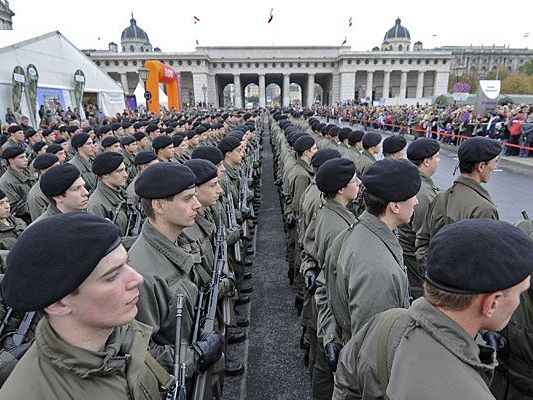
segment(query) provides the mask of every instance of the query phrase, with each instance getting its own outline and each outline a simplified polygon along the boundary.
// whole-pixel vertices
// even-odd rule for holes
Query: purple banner
[[[136,110],[137,108],[137,103],[135,95],[125,95],[127,106],[129,110]]]

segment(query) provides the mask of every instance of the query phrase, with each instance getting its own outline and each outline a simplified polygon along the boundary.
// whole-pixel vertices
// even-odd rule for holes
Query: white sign
[[[25,76],[21,74],[14,73],[13,76],[15,81],[22,83],[25,83]]]
[[[85,81],[85,77],[81,75],[75,75],[75,79],[77,82],[81,82],[84,83]]]
[[[480,80],[479,83],[480,83],[480,87],[483,92],[487,98],[491,100],[495,100],[498,96],[500,92],[501,85],[501,81],[499,80]]]
[[[124,97],[122,93],[107,93],[107,96],[110,104],[117,104],[124,103]]]
[[[453,96],[454,101],[466,101],[469,95],[469,93],[455,92],[454,91]]]
[[[33,68],[32,67],[28,68],[28,73],[33,77],[35,77],[37,75],[37,71]]]

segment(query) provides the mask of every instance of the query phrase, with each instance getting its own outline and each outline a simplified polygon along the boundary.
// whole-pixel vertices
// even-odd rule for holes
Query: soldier
[[[348,127],[341,127],[338,133],[338,148],[337,148],[343,157],[344,157],[345,154],[349,147],[348,138],[350,134],[353,131]]]
[[[356,163],[358,159],[361,155],[362,147],[362,138],[365,132],[361,131],[352,131],[348,137],[348,143],[349,145],[343,156],[343,157],[348,159]]]
[[[147,219],[143,225],[141,233],[129,252],[131,265],[146,279],[140,289],[140,298],[138,320],[153,327],[151,351],[169,371],[173,364],[176,323],[175,312],[177,294],[184,294],[184,305],[181,330],[182,334],[181,351],[182,362],[187,364],[187,376],[189,380],[199,368],[204,371],[216,362],[221,357],[222,340],[219,334],[211,334],[206,337],[193,338],[195,315],[195,308],[200,279],[193,255],[176,245],[183,229],[194,224],[194,219],[201,205],[195,197],[195,176],[189,168],[173,163],[157,163],[144,170],[136,182],[135,191],[140,197]]]
[[[22,220],[11,215],[9,202],[5,193],[0,188],[0,250],[10,250],[20,235],[26,228],[26,223]]]
[[[8,147],[19,147],[23,143],[25,138],[22,126],[16,125],[10,125],[7,130],[9,136],[6,142],[2,145],[1,150],[2,154]]]
[[[424,297],[418,298],[408,310],[388,310],[371,319],[355,337],[342,350],[336,375],[334,400],[363,398],[368,399],[392,398],[397,399],[494,399],[488,388],[496,363],[494,349],[483,344],[478,336],[480,331],[499,331],[505,327],[520,302],[520,295],[530,287],[530,275],[533,271],[533,247],[530,240],[522,231],[505,222],[486,219],[472,219],[461,221],[442,228],[431,241],[424,285]]]
[[[146,150],[150,150],[149,142],[148,141],[146,136],[144,132],[138,131],[133,135],[137,141],[139,151]]]
[[[0,391],[1,399],[53,399],[66,398],[89,399],[99,398],[104,399],[120,398],[149,399],[160,398],[159,387],[164,383],[157,380],[158,373],[152,369],[157,363],[149,363],[148,347],[151,328],[134,320],[137,310],[139,291],[143,278],[127,264],[127,253],[121,244],[114,225],[102,218],[88,213],[70,213],[49,218],[33,225],[21,236],[8,256],[8,269],[3,282],[3,293],[7,305],[17,310],[30,312],[38,311],[46,315],[38,323],[35,341],[19,362]]]
[[[481,184],[489,182],[496,167],[501,153],[501,145],[495,140],[483,137],[474,137],[463,142],[458,151],[460,176],[454,182],[452,187],[436,196],[431,203],[421,228],[417,233],[416,242],[416,257],[423,272],[426,262],[426,257],[430,240],[442,226],[464,219],[481,218],[499,219],[498,211],[488,192]]]
[[[67,158],[66,152],[61,144],[55,143],[56,142],[49,144],[47,148],[46,153],[56,155],[59,159],[60,164],[64,164],[66,162]]]
[[[49,204],[44,213],[39,216],[35,222],[49,217],[55,215],[69,212],[86,211],[89,197],[88,192],[85,188],[85,183],[80,172],[73,164],[65,164],[53,166],[42,175],[39,184],[42,192],[49,200]]]
[[[145,133],[147,134],[146,138],[149,146],[151,148],[153,140],[160,135],[160,131],[158,126],[156,125],[158,124],[150,124],[145,128]]]
[[[174,155],[174,148],[172,139],[170,136],[162,135],[154,139],[152,143],[152,146],[160,162],[171,162]]]
[[[120,140],[115,136],[108,136],[101,141],[102,149],[103,147],[104,152],[113,152],[122,154],[122,146],[121,148]]]
[[[370,166],[376,162],[376,158],[374,156],[380,152],[381,144],[381,135],[377,133],[373,132],[366,132],[362,138],[362,142],[363,150],[360,157],[356,160],[356,168],[358,176],[362,177],[366,171]]]
[[[129,184],[134,178],[137,174],[137,169],[134,162],[135,156],[138,150],[137,140],[132,136],[124,136],[120,141],[122,148],[122,153],[124,156],[124,161],[128,174],[127,183]]]
[[[32,221],[34,221],[45,211],[49,204],[49,200],[42,192],[40,185],[40,178],[44,172],[45,172],[54,165],[59,165],[59,158],[52,154],[44,154],[37,157],[33,163],[33,167],[39,172],[39,178],[29,191],[27,198],[27,204],[31,217]]]
[[[439,191],[431,178],[435,174],[438,169],[440,161],[439,151],[440,147],[439,142],[433,139],[420,138],[412,142],[407,149],[407,158],[419,169],[421,180],[421,188],[417,195],[418,203],[415,207],[411,220],[406,224],[400,225],[398,231],[399,242],[403,250],[403,258],[407,269],[410,291],[411,296],[415,299],[423,295],[422,284],[423,272],[419,267],[415,255],[415,245],[416,233],[421,227],[429,208],[431,201],[435,198]]]
[[[327,291],[335,319],[342,332],[342,338],[345,342],[362,327],[368,319],[380,312],[392,308],[409,306],[409,298],[407,276],[403,262],[402,251],[394,232],[397,227],[409,221],[417,202],[416,197],[421,185],[420,175],[416,167],[406,160],[392,160],[384,159],[373,164],[361,178],[366,190],[363,195],[366,209],[355,224],[336,238],[328,252],[324,266],[327,277]]]
[[[5,148],[2,154],[2,158],[6,161],[8,166],[6,171],[0,178],[0,187],[7,195],[13,215],[25,221],[27,224],[31,222],[31,217],[26,203],[27,195],[37,180],[28,172],[28,162],[27,157],[22,148],[13,146]]]
[[[393,135],[388,137],[383,140],[382,149],[383,154],[384,158],[395,159],[397,160],[405,158],[406,153],[405,149],[407,145],[407,141],[403,136],[397,135]]]
[[[85,181],[87,190],[91,193],[96,189],[97,180],[96,176],[92,171],[92,160],[96,153],[96,146],[88,133],[78,133],[73,136],[71,140],[71,146],[75,151],[75,155],[69,162],[78,168],[80,171],[84,181]]]
[[[329,337],[323,341],[323,334],[317,336],[317,329],[320,325],[317,307],[328,307],[318,303],[327,303],[327,297],[322,269],[326,252],[337,235],[356,221],[355,217],[346,207],[348,203],[357,197],[360,182],[356,175],[354,162],[343,158],[335,158],[324,162],[320,167],[316,175],[317,187],[325,198],[318,208],[315,217],[307,229],[304,244],[305,257],[303,263],[305,263],[304,280],[307,293],[311,298],[309,299],[312,324],[307,329],[316,358],[313,368],[312,379],[313,399],[330,399],[333,389],[333,375],[332,368],[328,364],[330,353],[335,352],[340,345],[334,346],[341,342],[333,343],[333,338]],[[323,345],[328,352],[326,356]]]

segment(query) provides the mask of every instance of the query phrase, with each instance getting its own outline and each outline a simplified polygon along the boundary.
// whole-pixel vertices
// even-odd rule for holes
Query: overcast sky
[[[533,48],[533,0],[516,0],[512,2],[486,3],[464,0],[427,1],[361,0],[342,1],[338,0],[310,1],[279,0],[266,2],[233,0],[173,1],[105,0],[10,0],[10,6],[16,14],[14,18],[14,33],[19,32],[24,39],[57,29],[81,49],[106,49],[110,41],[120,44],[121,31],[128,26],[132,11],[137,21],[137,25],[146,31],[153,46],[169,52],[194,51],[197,39],[201,46],[278,45],[322,45],[339,46],[347,36],[347,45],[353,49],[365,51],[381,44],[385,32],[393,26],[396,18],[401,17],[402,25],[410,31],[412,44],[419,39],[428,48],[446,45],[505,45]],[[274,16],[273,22],[266,24],[272,7]],[[352,27],[347,27],[350,16],[353,22]],[[195,15],[201,22],[193,24]]]

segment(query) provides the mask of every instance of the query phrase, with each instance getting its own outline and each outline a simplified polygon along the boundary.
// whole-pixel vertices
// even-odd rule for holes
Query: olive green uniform
[[[32,221],[34,221],[45,211],[49,204],[49,200],[43,193],[40,187],[40,178],[32,187],[28,193],[27,200],[26,200]]]
[[[372,165],[377,161],[373,155],[366,149],[365,148],[355,162],[357,174],[360,177],[362,177],[368,168]]]
[[[20,172],[8,167],[4,174],[0,178],[0,187],[6,194],[11,207],[11,213],[19,218],[23,219],[27,223],[31,222],[31,219],[27,204],[27,196],[31,188],[36,183],[36,178],[30,175],[28,171]]]
[[[128,212],[127,195],[124,189],[120,188],[117,190],[110,188],[101,181],[99,181],[96,189],[90,196],[88,200],[88,211],[108,219],[114,223],[117,227],[121,237],[127,236]]]
[[[96,175],[92,171],[92,163],[82,157],[77,153],[69,162],[77,167],[80,171],[83,178],[85,182],[85,186],[89,193],[92,193],[96,189],[97,185],[97,179]]]

